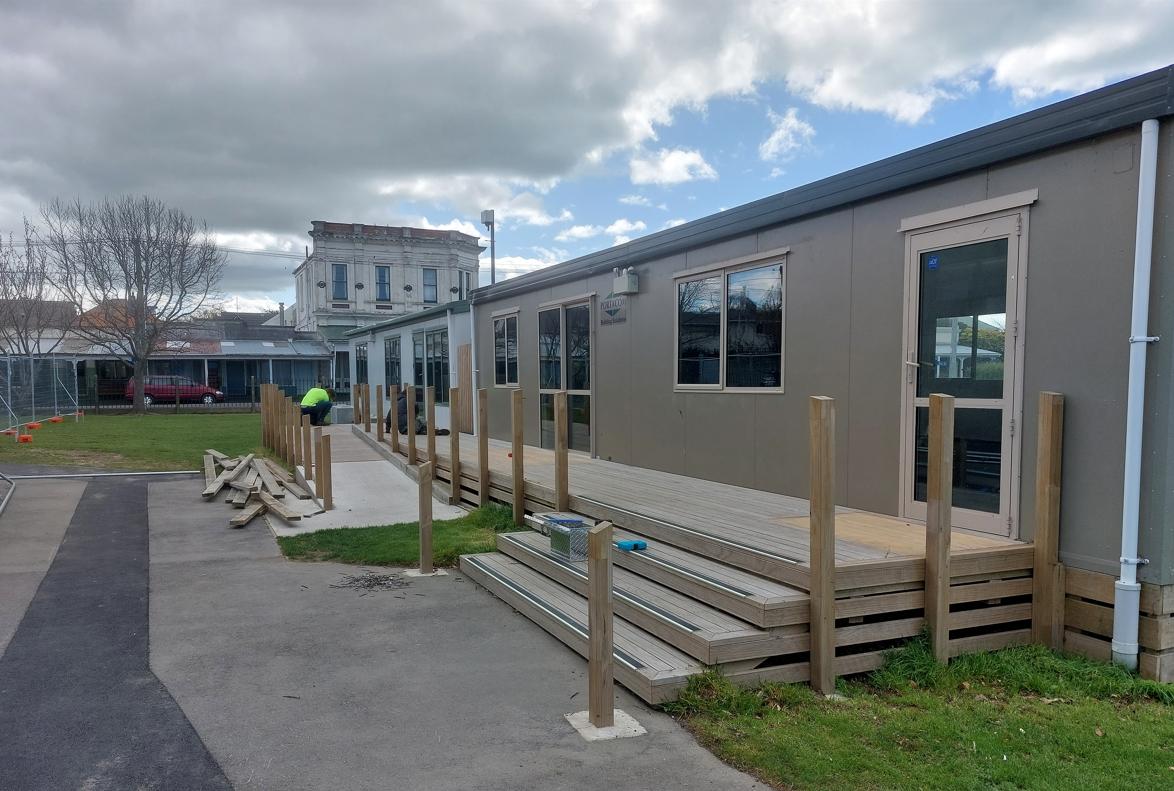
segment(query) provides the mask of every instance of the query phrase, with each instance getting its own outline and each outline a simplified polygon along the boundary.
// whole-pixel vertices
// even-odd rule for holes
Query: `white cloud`
[[[636,206],[642,206],[646,207],[652,205],[650,200],[645,196],[637,194],[621,196],[618,200],[621,204]]]
[[[652,184],[671,185],[696,180],[712,180],[718,177],[716,170],[707,162],[698,150],[681,148],[673,149],[665,149],[633,155],[629,162],[630,172],[630,180],[635,184]]]
[[[780,115],[768,109],[768,117],[773,126],[771,134],[759,145],[759,155],[762,160],[771,162],[786,161],[790,159],[799,151],[808,146],[815,135],[814,127],[798,117],[798,108],[792,107]]]
[[[603,228],[596,225],[574,225],[562,231],[554,237],[556,241],[562,241],[581,240],[591,238],[597,236],[603,232]]]
[[[688,221],[683,218],[675,218],[667,221],[663,224],[662,229],[667,229],[679,226],[680,225],[684,224]]]
[[[646,230],[647,227],[645,222],[641,220],[632,221],[625,218],[621,218],[616,220],[605,229],[605,233],[613,236],[613,245],[622,244],[632,239],[631,234]]]
[[[498,257],[496,262],[497,278],[498,282],[559,263],[565,256],[555,255],[559,251],[543,250],[538,247],[539,256],[533,257],[510,255]],[[488,264],[483,264],[479,271],[479,279],[481,286],[489,283],[490,274]]]
[[[379,194],[395,201],[416,204],[426,204],[449,207],[464,215],[479,217],[482,209],[494,209],[496,222],[521,225],[546,226],[573,219],[571,212],[564,208],[553,214],[545,208],[543,195],[557,184],[557,180],[536,181],[523,179],[470,175],[455,175],[443,178],[424,177],[386,182],[378,186]]]
[[[777,166],[772,168],[769,174],[768,178],[773,179],[780,177],[786,173],[785,169]]]
[[[447,222],[436,224],[432,223],[426,216],[420,217],[418,221],[412,224],[413,226],[427,229],[444,230],[454,230],[483,240],[487,242],[489,237],[483,237],[483,228],[475,225],[471,222],[454,218]]]

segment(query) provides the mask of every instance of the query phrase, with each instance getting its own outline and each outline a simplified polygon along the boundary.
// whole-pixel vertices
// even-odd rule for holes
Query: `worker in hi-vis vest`
[[[311,424],[315,426],[322,425],[332,406],[330,393],[319,385],[308,390],[301,401],[301,414],[310,416]]]

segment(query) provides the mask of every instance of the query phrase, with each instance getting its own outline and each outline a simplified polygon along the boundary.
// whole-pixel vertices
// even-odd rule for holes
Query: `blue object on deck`
[[[622,551],[637,551],[647,549],[647,545],[645,541],[641,540],[621,540],[615,542],[615,546]]]

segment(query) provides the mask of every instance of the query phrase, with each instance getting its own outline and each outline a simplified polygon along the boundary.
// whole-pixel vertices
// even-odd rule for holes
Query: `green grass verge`
[[[361,565],[415,566],[419,559],[419,522],[411,522],[385,526],[323,530],[296,536],[277,538],[281,549],[289,559],[314,561],[329,560]],[[456,565],[460,555],[492,551],[495,547],[495,533],[516,530],[510,509],[496,504],[483,506],[457,519],[434,521],[432,535],[434,565],[443,567]]]
[[[958,657],[946,668],[935,663],[924,639],[892,653],[885,666],[860,683],[840,681],[841,700],[826,700],[803,685],[770,684],[741,690],[713,672],[694,679],[678,701],[666,707],[722,759],[784,789],[1111,789],[1174,788],[1174,685],[1143,681],[1111,665],[1056,654],[1036,646]]]
[[[258,414],[244,413],[204,414],[88,415],[78,422],[69,417],[61,424],[44,423],[41,429],[30,431],[34,441],[30,444],[18,444],[10,438],[0,438],[0,463],[13,463],[143,470],[202,469],[203,449],[213,448],[232,456],[258,451],[260,436],[260,418]]]

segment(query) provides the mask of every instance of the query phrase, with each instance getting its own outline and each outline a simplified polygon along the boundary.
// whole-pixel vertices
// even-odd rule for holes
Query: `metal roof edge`
[[[475,290],[469,299],[474,305],[616,267],[637,264],[813,214],[841,207],[1034,153],[1174,114],[1174,64],[1101,88],[760,199],[622,244]]]
[[[457,300],[424,310],[395,317],[355,328],[344,333],[344,337],[355,337],[371,333],[380,330],[413,323],[422,319],[428,319],[449,313],[456,314],[464,313],[470,310],[470,300]]]

